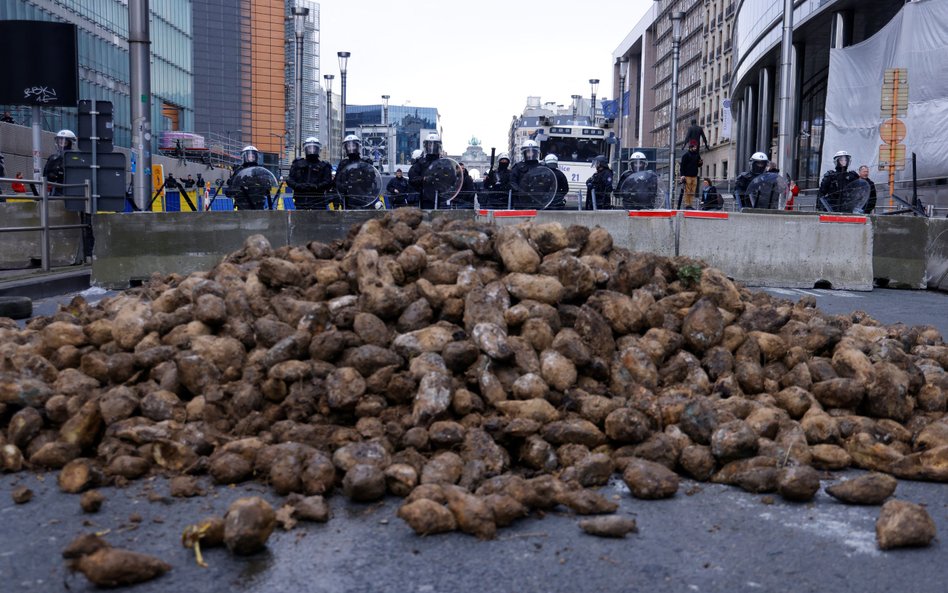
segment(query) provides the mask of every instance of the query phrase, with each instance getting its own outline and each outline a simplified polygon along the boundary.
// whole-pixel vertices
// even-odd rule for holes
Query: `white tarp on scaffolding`
[[[922,0],[908,3],[883,29],[866,41],[846,48],[831,50],[825,114],[825,134],[822,153],[822,171],[833,168],[832,154],[844,149],[853,155],[852,169],[867,163],[871,170],[870,175],[878,184],[883,175],[877,171],[880,146],[884,144],[880,135],[880,125],[888,117],[883,117],[881,103],[885,70],[892,68],[908,69],[909,103],[907,114],[899,118],[906,124],[907,134],[904,140],[906,161],[905,170],[896,173],[896,179],[911,179],[911,153],[916,153],[918,178],[941,177],[948,173],[948,45],[948,0]]]

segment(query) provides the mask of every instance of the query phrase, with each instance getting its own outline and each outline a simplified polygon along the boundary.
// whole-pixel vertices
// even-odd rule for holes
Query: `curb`
[[[81,266],[67,271],[47,272],[39,272],[32,275],[18,277],[0,281],[0,296],[21,296],[36,300],[78,291],[85,290],[91,286],[91,266]]]

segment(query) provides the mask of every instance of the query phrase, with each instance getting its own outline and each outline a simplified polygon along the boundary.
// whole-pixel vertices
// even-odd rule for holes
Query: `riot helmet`
[[[833,158],[834,159],[835,167],[837,171],[844,171],[848,170],[849,165],[851,161],[851,155],[844,150],[839,150],[841,151],[836,152]]]
[[[558,167],[558,158],[555,154],[551,153],[544,158],[544,162],[547,166],[554,167]]]
[[[539,145],[535,140],[526,140],[521,147],[521,153],[524,161],[535,161],[539,159],[540,152]]]
[[[71,130],[63,129],[56,134],[55,139],[56,146],[59,151],[69,150],[73,148],[74,143],[77,139],[75,134]]]
[[[304,142],[303,146],[304,156],[308,158],[308,157],[313,156],[318,157],[319,153],[321,149],[321,144],[319,140],[315,137],[307,137]]]
[[[440,156],[442,149],[442,142],[440,136],[436,133],[429,133],[424,142],[424,150],[426,155],[433,155]]]
[[[241,154],[242,162],[246,165],[260,165],[260,155],[259,151],[255,146],[247,145],[242,149]]]
[[[411,160],[414,162],[419,161],[424,155],[424,151],[421,149],[416,149],[412,152],[411,156]]]
[[[498,156],[498,169],[506,169],[510,163],[510,159],[508,153],[504,152]]]
[[[343,146],[345,154],[349,156],[357,155],[356,156],[361,155],[361,151],[362,141],[358,136],[351,134],[345,137],[343,141]]]
[[[750,157],[751,167],[751,172],[756,175],[764,173],[768,167],[769,159],[763,152],[756,152]]]
[[[591,164],[591,167],[598,170],[600,168],[608,168],[608,162],[606,157],[602,155],[597,155],[599,156],[594,157]]]
[[[630,169],[633,173],[645,170],[647,167],[647,158],[644,153],[638,152],[634,152],[630,157]]]

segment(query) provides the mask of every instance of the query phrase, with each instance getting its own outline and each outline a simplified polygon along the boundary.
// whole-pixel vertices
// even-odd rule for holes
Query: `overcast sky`
[[[572,94],[590,95],[589,78],[602,80],[597,98],[612,97],[612,53],[645,13],[654,0],[544,0],[539,2],[514,0],[484,0],[469,2],[426,0],[397,1],[385,0],[324,0],[320,3],[321,23],[321,74],[334,74],[334,92],[341,92],[337,51],[350,51],[347,79],[347,104],[379,104],[382,93],[391,95],[390,103],[434,107],[440,111],[446,152],[461,154],[472,136],[479,138],[488,153],[492,145],[504,151],[511,116],[522,112],[527,96],[539,95],[542,101],[570,105]]]

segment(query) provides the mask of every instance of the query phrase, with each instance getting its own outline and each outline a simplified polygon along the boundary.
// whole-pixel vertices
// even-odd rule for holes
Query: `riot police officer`
[[[420,195],[420,208],[425,209],[434,209],[435,205],[433,197],[425,197],[424,190],[424,177],[430,165],[434,162],[441,158],[442,144],[441,137],[436,133],[429,133],[423,142],[423,155],[412,166],[409,171],[409,184],[414,192]]]
[[[587,188],[586,205],[586,209],[594,209],[593,202],[593,194],[595,194],[595,209],[602,210],[606,210],[611,208],[611,196],[613,189],[613,171],[609,168],[607,157],[600,155],[593,159],[592,165],[596,170],[586,181]]]
[[[623,181],[629,176],[639,172],[647,170],[647,158],[644,153],[638,151],[631,154],[628,168],[620,174],[616,187],[621,186]]]
[[[750,166],[750,170],[741,173],[737,178],[735,184],[735,197],[738,199],[740,208],[747,208],[752,206],[747,190],[751,182],[756,177],[766,172],[769,162],[767,155],[762,152],[756,152],[749,158]]]
[[[508,195],[511,189],[510,176],[510,159],[508,153],[501,153],[498,158],[497,170],[492,169],[488,171],[483,185],[485,192],[485,202],[484,206],[490,209],[502,209],[507,207],[508,203]]]
[[[522,160],[514,165],[510,170],[510,184],[514,191],[514,201],[518,201],[519,194],[521,193],[521,181],[524,175],[530,170],[536,167],[540,166],[539,159],[540,151],[538,143],[533,140],[526,140],[521,147],[521,152]]]
[[[68,150],[72,150],[77,139],[75,135],[71,130],[64,129],[57,132],[55,138],[56,152],[49,156],[43,170],[43,175],[47,181],[60,184],[64,183],[64,152]],[[62,187],[55,187],[50,190],[50,195],[63,195]]]
[[[544,159],[544,165],[551,169],[556,176],[557,184],[556,196],[548,208],[552,210],[561,210],[566,208],[565,198],[569,190],[568,181],[564,173],[558,167],[558,159],[557,155],[550,153]]]
[[[268,209],[271,202],[270,192],[276,182],[272,173],[260,165],[261,161],[261,153],[254,145],[247,145],[241,151],[241,163],[234,171],[227,183],[225,195],[232,198],[239,210],[255,210]]]
[[[343,147],[346,157],[339,162],[336,169],[336,177],[338,178],[341,172],[347,167],[359,162],[366,162],[374,166],[374,162],[370,159],[362,156],[362,142],[360,138],[353,134],[349,134],[344,138]]]
[[[831,211],[839,211],[842,198],[842,192],[850,182],[860,178],[858,174],[848,168],[851,162],[851,155],[844,150],[840,150],[833,156],[835,168],[824,173],[820,183],[817,202],[817,210],[824,211],[829,207]]]
[[[303,145],[303,157],[296,159],[292,162],[288,178],[287,184],[293,191],[293,196],[295,207],[300,210],[324,209],[328,203],[326,192],[333,188],[333,181],[331,165],[319,159],[321,144],[316,137],[307,137]]]

